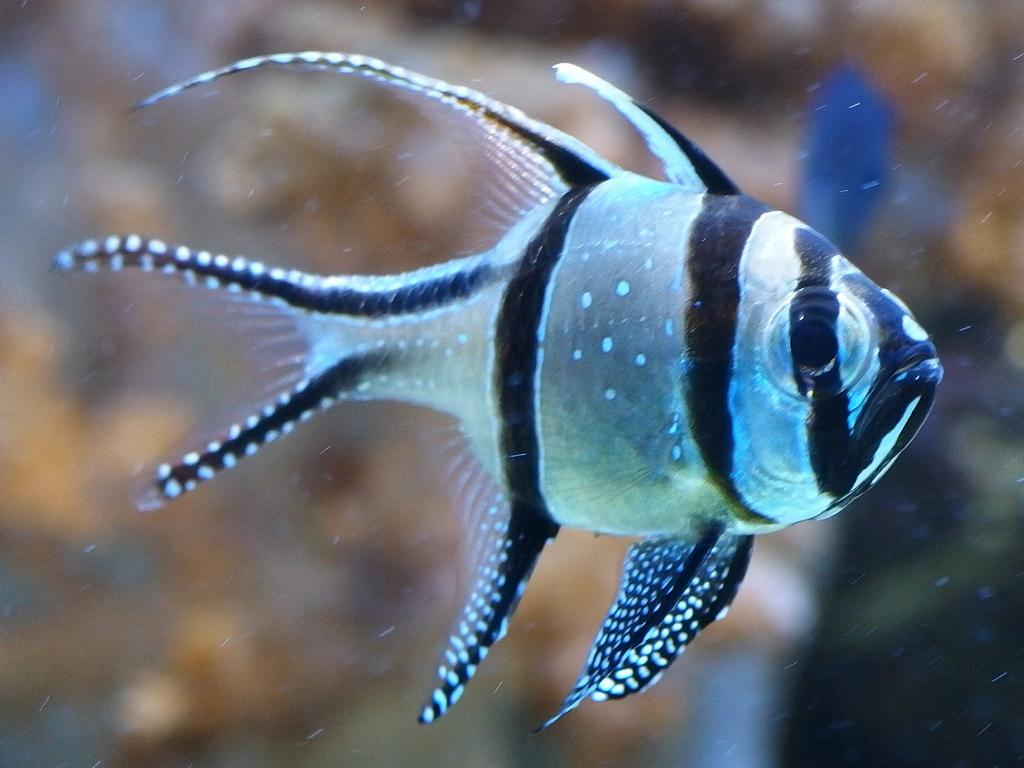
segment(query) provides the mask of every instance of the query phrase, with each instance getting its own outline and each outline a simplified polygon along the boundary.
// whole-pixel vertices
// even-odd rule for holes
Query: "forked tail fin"
[[[296,423],[341,399],[391,398],[420,403],[443,410],[468,399],[454,365],[478,370],[469,336],[481,336],[477,314],[457,312],[467,302],[500,284],[511,265],[492,261],[486,254],[452,261],[402,274],[382,276],[322,275],[271,267],[241,256],[227,256],[132,234],[82,242],[60,253],[53,262],[55,270],[88,272],[137,270],[204,288],[231,306],[224,318],[248,321],[253,312],[276,323],[276,333],[298,350],[287,359],[289,370],[243,418],[181,456],[178,461],[160,465],[139,500],[139,507],[152,508],[183,494],[293,429]],[[431,324],[443,308],[455,309],[435,326]],[[462,317],[465,332],[457,331],[453,317]]]
[[[141,509],[152,509],[178,497],[260,449],[337,400],[359,396],[369,374],[379,371],[387,352],[384,338],[373,339],[373,329],[353,320],[346,311],[370,313],[387,304],[387,297],[358,289],[341,278],[333,279],[291,270],[269,268],[240,256],[229,257],[132,234],[83,242],[58,254],[54,262],[55,270],[89,272],[134,270],[175,277],[190,285],[202,286],[236,302],[250,300],[275,307],[263,311],[274,315],[278,335],[300,347],[290,371],[248,415],[222,430],[213,441],[202,441],[202,446],[184,453],[174,462],[161,464],[144,483],[136,502]],[[244,321],[252,316],[233,310],[226,313]]]

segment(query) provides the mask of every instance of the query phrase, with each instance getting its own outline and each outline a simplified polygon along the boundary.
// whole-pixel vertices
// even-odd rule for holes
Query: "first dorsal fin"
[[[540,727],[547,728],[588,697],[598,701],[628,696],[652,684],[703,628],[722,616],[734,597],[745,574],[751,552],[752,536],[739,536],[714,529],[695,544],[673,537],[645,540],[630,547],[618,595],[595,639],[583,671],[559,712]]]
[[[712,160],[695,144],[663,119],[648,109],[639,105],[627,94],[620,89],[581,67],[568,63],[560,63],[555,66],[556,75],[561,82],[583,85],[611,103],[634,127],[641,135],[651,153],[661,161],[667,180],[695,191],[705,191],[715,194],[739,194],[738,188]]]

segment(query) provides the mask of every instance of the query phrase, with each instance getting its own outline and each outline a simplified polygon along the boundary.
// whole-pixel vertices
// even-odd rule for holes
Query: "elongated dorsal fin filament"
[[[578,140],[542,122],[532,119],[520,110],[471,89],[446,83],[367,56],[337,52],[306,51],[253,57],[204,73],[175,85],[167,87],[136,103],[132,109],[146,108],[196,87],[209,84],[227,75],[267,67],[328,71],[344,74],[357,74],[388,85],[392,85],[447,105],[470,118],[503,139],[501,143],[521,152],[524,146],[547,168],[552,177],[565,188],[598,183],[623,171]]]

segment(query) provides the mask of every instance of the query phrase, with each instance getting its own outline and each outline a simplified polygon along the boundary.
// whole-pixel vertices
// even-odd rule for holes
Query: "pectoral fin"
[[[651,539],[633,545],[629,552],[619,592],[592,646],[584,670],[558,713],[540,727],[547,728],[588,697],[598,701],[628,696],[645,688],[682,653],[686,645],[705,627],[721,616],[734,597],[746,571],[751,551],[752,538],[713,530],[695,544],[678,538]]]

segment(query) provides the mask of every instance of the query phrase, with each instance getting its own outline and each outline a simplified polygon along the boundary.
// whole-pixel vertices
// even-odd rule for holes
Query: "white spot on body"
[[[621,297],[624,297],[629,294],[630,290],[630,286],[629,282],[624,280],[620,280],[616,287],[616,294]]]
[[[607,388],[604,393],[604,398],[610,401],[615,399],[617,394],[616,390],[613,388]]]
[[[612,350],[613,346],[613,339],[610,337],[604,337],[601,343],[601,348],[604,353],[608,353]]]
[[[647,361],[646,354],[640,353],[635,356],[634,360],[635,366],[641,367],[645,366]]]
[[[592,305],[593,299],[592,295],[589,291],[582,293],[580,300],[581,307],[584,309],[588,309]]]

